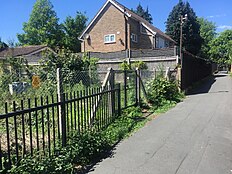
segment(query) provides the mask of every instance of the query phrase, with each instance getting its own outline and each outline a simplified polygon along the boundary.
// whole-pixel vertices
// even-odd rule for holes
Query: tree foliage
[[[74,18],[70,16],[67,17],[63,24],[63,26],[65,34],[64,48],[66,48],[73,52],[80,52],[81,50],[81,44],[78,38],[86,26],[86,23],[88,19],[85,15],[86,14],[80,13],[82,12],[77,12],[76,17]]]
[[[53,10],[53,6],[49,0],[37,0],[34,6],[28,22],[23,24],[23,27],[24,33],[20,34],[17,35],[20,44],[25,45],[39,45],[44,44],[49,46],[53,48],[61,46],[62,42],[63,35],[64,35],[62,30],[61,25],[58,24],[59,19],[58,18],[55,11]]]
[[[8,47],[8,45],[2,41],[1,42],[1,37],[0,40],[0,51]]]
[[[212,22],[207,20],[208,19],[201,18],[199,18],[197,19],[199,24],[200,24],[200,34],[203,40],[202,46],[199,54],[200,57],[207,58],[209,59],[210,57],[209,50],[210,52],[210,43],[216,36],[216,27],[215,23]]]
[[[222,31],[219,36],[212,41],[211,41],[210,45],[210,49],[209,53],[210,53],[212,60],[213,60],[221,64],[231,64],[232,62],[232,30],[227,30],[223,32]]]
[[[146,20],[151,24],[152,24],[152,20],[153,20],[152,16],[149,12],[148,6],[146,10],[142,7],[140,3],[139,4],[136,9],[137,10],[133,10],[132,8],[132,11]]]
[[[62,69],[63,73],[63,80],[64,84],[67,83],[67,84],[74,80],[75,80],[76,75],[82,71],[96,70],[96,64],[98,60],[97,58],[90,58],[86,55],[80,56],[68,50],[62,49],[60,50],[59,50],[58,54],[56,54],[49,52],[45,54],[42,62],[42,69],[40,73],[43,75],[50,76],[54,76],[55,72],[56,74],[56,69],[58,68]],[[85,75],[85,79],[87,83],[90,77]],[[83,85],[87,85],[89,84],[85,84]]]
[[[200,26],[198,22],[197,21],[197,17],[194,11],[190,6],[191,5],[187,2],[185,3],[181,0],[180,0],[178,4],[177,5],[173,7],[172,11],[170,13],[166,22],[166,33],[179,44],[180,44],[180,32],[181,22],[180,20],[181,16],[185,16],[186,13],[188,17],[188,19],[187,20],[183,22],[183,37],[182,35],[183,41],[183,48],[184,48],[194,54],[196,54],[200,51],[202,43],[202,39],[200,35]]]

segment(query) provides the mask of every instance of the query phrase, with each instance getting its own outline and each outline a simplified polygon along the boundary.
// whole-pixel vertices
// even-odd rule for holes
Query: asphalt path
[[[189,94],[186,99],[168,112],[157,117],[133,135],[120,143],[113,152],[113,155],[96,164],[89,172],[91,174],[232,174],[232,78],[223,74],[219,74],[214,77],[208,79],[200,86]]]

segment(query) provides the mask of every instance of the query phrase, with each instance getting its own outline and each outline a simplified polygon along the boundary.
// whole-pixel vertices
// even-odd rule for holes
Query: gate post
[[[110,71],[110,78],[109,82],[111,93],[111,105],[112,117],[115,113],[115,76],[114,71],[112,68]]]
[[[140,80],[141,76],[141,72],[138,67],[137,69],[136,67],[136,73],[135,71],[136,75],[136,104],[140,106],[141,102],[140,98],[141,100],[141,85]]]

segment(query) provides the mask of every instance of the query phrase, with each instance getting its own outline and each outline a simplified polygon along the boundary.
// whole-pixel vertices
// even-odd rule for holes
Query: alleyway
[[[113,156],[106,159],[96,165],[89,173],[94,174],[232,174],[232,79],[231,77],[220,74],[206,82],[202,87],[188,95],[184,102],[180,103],[174,108],[165,114],[162,114],[132,136],[119,144],[114,152]]]

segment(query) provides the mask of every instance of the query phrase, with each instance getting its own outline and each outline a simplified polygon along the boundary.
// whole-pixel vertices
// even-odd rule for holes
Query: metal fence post
[[[113,69],[111,69],[110,72],[110,80],[109,80],[111,92],[111,107],[112,115],[116,114],[115,113],[115,91],[114,93],[115,87],[115,77]]]
[[[140,107],[141,102],[140,98],[141,100],[141,84],[140,86],[141,82],[140,84],[141,70],[140,72],[139,68],[136,68],[136,101],[137,105],[139,105]]]
[[[128,71],[124,70],[124,105],[125,109],[127,105],[127,72]]]
[[[118,116],[121,116],[121,90],[120,83],[118,83],[118,89],[117,87],[118,91],[117,89],[118,95]]]
[[[59,126],[61,131],[62,139],[62,146],[65,146],[66,144],[66,126],[65,109],[65,95],[63,90],[62,81],[61,69],[59,68],[57,68],[57,87],[58,101],[60,102],[59,109]]]

